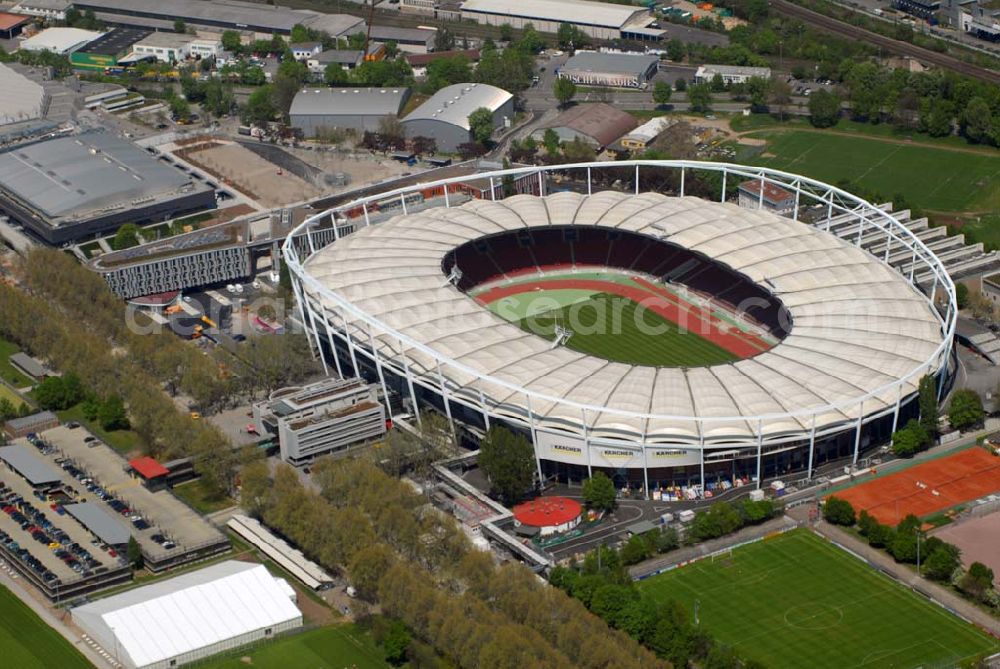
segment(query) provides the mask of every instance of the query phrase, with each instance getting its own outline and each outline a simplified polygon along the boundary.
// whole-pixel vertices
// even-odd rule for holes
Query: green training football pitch
[[[763,131],[752,135],[768,140],[765,153],[750,160],[755,164],[801,174],[835,184],[845,179],[878,192],[887,199],[901,193],[909,202],[927,209],[950,212],[996,208],[1000,202],[1000,154],[995,156],[899,143],[890,143],[860,136],[855,137],[806,131]]]
[[[516,323],[523,329],[548,339],[554,339],[557,324],[574,332],[565,345],[570,349],[609,360],[633,365],[685,367],[705,366],[729,362],[739,359],[735,355],[695,333],[682,330],[679,326],[626,298],[608,293],[600,293],[569,305],[525,318]],[[544,294],[543,290],[533,293],[536,299]]]
[[[976,656],[997,651],[999,642],[900,585],[807,530],[802,529],[734,550],[732,556],[706,560],[641,581],[640,588],[653,597],[673,598],[691,609],[698,599],[700,625],[742,655],[757,660],[770,667],[802,667],[838,669],[853,667],[917,668],[956,667],[972,662]]]
[[[244,669],[249,666],[258,669],[306,668],[311,669],[340,669],[352,667],[359,669],[381,669],[389,666],[369,635],[352,624],[336,626],[329,626],[278,639],[255,649],[237,650],[232,656],[198,665],[204,669]],[[250,657],[250,663],[242,661],[244,657]]]
[[[47,669],[55,667],[62,669],[86,669],[92,666],[79,651],[73,648],[67,640],[46,623],[6,587],[0,586],[0,656],[3,660],[2,665],[13,668],[24,669]]]

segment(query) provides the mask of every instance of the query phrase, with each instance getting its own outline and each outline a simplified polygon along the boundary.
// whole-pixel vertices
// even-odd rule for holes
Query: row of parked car
[[[29,442],[44,455],[50,455],[56,452],[56,448],[47,442],[35,433],[29,433],[26,437]]]
[[[82,577],[102,573],[108,569],[94,559],[91,553],[72,540],[66,532],[52,524],[45,513],[0,482],[0,508],[6,514],[38,543],[43,545],[71,569]],[[9,552],[20,559],[46,583],[59,583],[58,577],[14,537],[0,529],[0,542]]]
[[[84,488],[95,497],[107,503],[112,510],[123,516],[138,530],[142,531],[152,528],[151,524],[139,513],[132,509],[128,504],[105,489],[84,470],[68,459],[56,459],[57,463],[68,473],[79,481]],[[157,540],[164,535],[156,534],[151,538],[166,549],[177,547],[175,543],[165,538]]]

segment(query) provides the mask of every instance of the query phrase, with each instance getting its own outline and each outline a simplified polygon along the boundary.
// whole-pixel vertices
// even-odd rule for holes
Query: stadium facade
[[[360,374],[382,385],[384,394],[434,407],[475,434],[500,421],[533,441],[540,475],[578,480],[599,469],[633,487],[714,480],[725,475],[763,479],[803,469],[810,477],[820,463],[847,458],[854,462],[916,413],[917,386],[924,375],[936,376],[941,390],[950,376],[956,311],[953,284],[938,259],[902,224],[884,211],[837,188],[809,179],[773,170],[693,161],[623,161],[614,163],[514,169],[483,175],[494,181],[537,174],[542,197],[526,195],[448,206],[448,180],[418,186],[443,189],[446,206],[405,213],[410,188],[361,199],[308,219],[300,228],[307,243],[286,243],[284,251],[305,326],[331,374]],[[649,367],[613,362],[557,346],[498,317],[465,293],[474,285],[551,265],[573,269],[594,264],[665,280],[705,299],[727,302],[779,341],[767,351],[730,363],[708,367]],[[789,217],[684,195],[684,176],[693,170],[718,172],[722,185],[755,180],[790,190],[797,204]],[[333,217],[359,219],[358,231],[323,246],[309,231]],[[641,170],[679,172],[675,197],[640,190]],[[591,169],[620,169],[624,191],[594,192]],[[403,215],[366,227],[371,205],[399,196]],[[544,193],[552,171],[569,177],[583,192]],[[847,217],[856,223],[857,236],[846,240],[829,232]],[[903,250],[911,256],[904,266],[887,262]],[[865,242],[880,238],[884,251],[873,253]],[[820,220],[798,221],[807,209]],[[931,277],[919,285],[914,276]]]

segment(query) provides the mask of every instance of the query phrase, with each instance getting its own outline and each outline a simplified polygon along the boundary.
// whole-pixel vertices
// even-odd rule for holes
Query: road
[[[776,12],[799,20],[825,31],[855,40],[860,40],[883,48],[890,52],[912,57],[989,83],[1000,84],[1000,72],[967,63],[951,55],[940,53],[905,42],[889,38],[855,26],[850,25],[799,6],[787,0],[770,0],[770,6]]]

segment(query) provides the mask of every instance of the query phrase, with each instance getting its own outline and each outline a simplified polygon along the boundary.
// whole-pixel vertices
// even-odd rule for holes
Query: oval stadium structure
[[[955,315],[954,287],[938,261],[904,226],[877,208],[838,189],[794,175],[726,164],[651,161],[609,164],[638,179],[639,168],[680,171],[680,192],[672,195],[650,192],[596,189],[585,166],[521,169],[476,176],[489,181],[494,199],[468,199],[452,189],[453,178],[359,200],[309,219],[284,246],[303,322],[330,373],[362,375],[380,384],[391,405],[432,406],[473,436],[500,421],[534,442],[540,476],[576,481],[601,468],[620,484],[643,488],[739,477],[759,481],[844,458],[856,462],[867,448],[886,442],[893,430],[915,414],[918,383],[925,374],[947,382]],[[691,169],[720,171],[723,185],[758,179],[795,195],[795,208],[781,216],[767,209],[683,195],[684,174]],[[550,177],[561,169],[581,192],[548,193]],[[494,185],[516,177],[535,193],[504,196]],[[913,252],[905,266],[888,262],[902,251]]]

